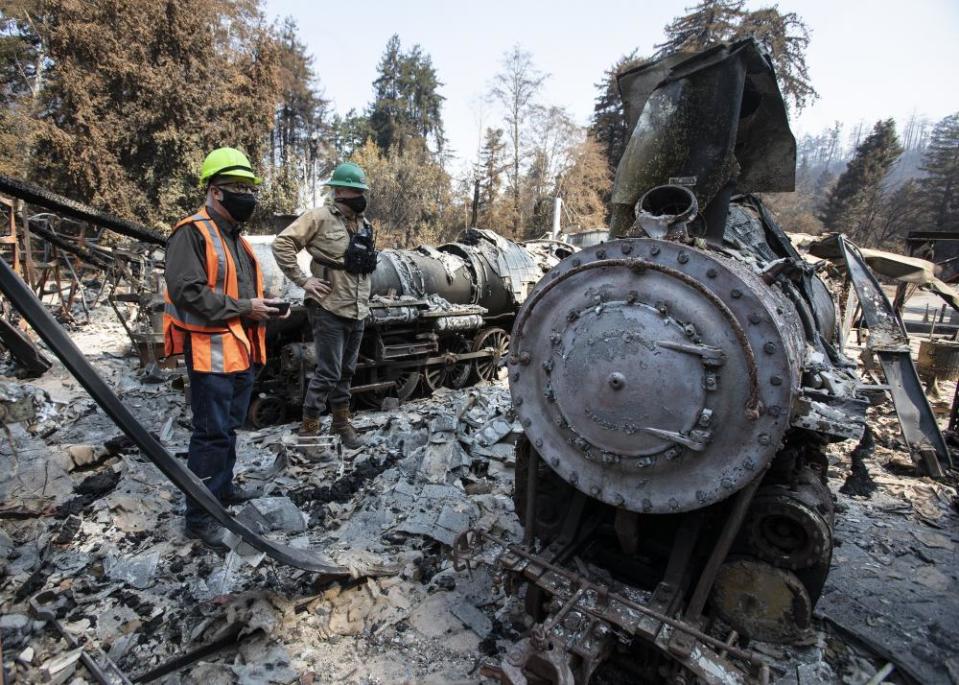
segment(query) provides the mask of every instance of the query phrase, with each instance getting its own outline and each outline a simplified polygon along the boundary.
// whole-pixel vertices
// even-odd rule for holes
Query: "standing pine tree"
[[[703,0],[697,5],[688,9],[686,14],[673,20],[665,29],[666,41],[657,46],[657,57],[677,52],[695,52],[719,43],[753,37],[768,54],[776,70],[780,87],[785,97],[800,111],[819,96],[811,84],[805,57],[810,40],[808,27],[796,13],[782,13],[774,6],[753,11],[744,11],[742,0]]]
[[[770,57],[776,72],[777,80],[788,106],[790,102],[800,111],[819,97],[817,91],[812,87],[805,56],[810,40],[808,27],[795,12],[782,13],[774,6],[745,13],[734,33],[736,39],[753,37]]]
[[[378,68],[378,77],[373,81],[374,99],[370,107],[368,119],[377,145],[384,151],[395,145],[402,147],[410,138],[418,138],[431,143],[436,152],[442,152],[445,140],[441,109],[444,98],[438,93],[440,84],[430,58],[417,44],[407,53],[402,52],[399,37],[394,34],[388,42]]]
[[[635,50],[623,56],[605,72],[603,80],[595,85],[598,91],[589,130],[590,136],[602,149],[610,172],[614,173],[631,134],[626,121],[625,111],[617,83],[617,78],[619,74],[645,61],[643,58],[638,58]]]
[[[735,35],[743,15],[744,0],[702,0],[699,4],[686,9],[687,14],[676,18],[664,29],[667,41],[657,46],[657,58],[677,52],[696,52],[717,43],[729,40]]]
[[[327,170],[324,164],[329,158],[326,116],[328,101],[322,97],[316,85],[316,77],[304,44],[298,37],[295,20],[286,19],[278,34],[280,102],[276,110],[271,138],[270,162],[268,166],[267,183],[261,198],[261,205],[268,211],[293,212],[301,203],[301,193],[305,190],[311,202],[315,200],[319,175]]]
[[[395,34],[389,39],[377,69],[377,78],[373,81],[374,101],[370,110],[369,119],[376,144],[383,150],[387,150],[402,138],[404,123],[402,119],[402,104],[400,92],[401,62],[401,48],[399,36]]]
[[[846,233],[855,241],[865,244],[873,244],[877,238],[874,230],[878,215],[881,211],[885,179],[890,169],[903,151],[896,135],[894,119],[876,122],[872,131],[857,148],[854,156],[830,193],[820,218],[828,230]]]
[[[446,142],[441,111],[444,98],[437,92],[441,85],[429,55],[423,52],[419,45],[415,45],[412,49],[402,57],[400,79],[400,92],[404,105],[406,122],[410,133],[432,143],[436,152],[442,153]]]
[[[922,228],[930,230],[959,231],[959,112],[946,117],[937,123],[932,132],[928,146],[923,156],[920,168],[926,175],[918,180],[918,201],[923,210],[924,217],[928,224]]]

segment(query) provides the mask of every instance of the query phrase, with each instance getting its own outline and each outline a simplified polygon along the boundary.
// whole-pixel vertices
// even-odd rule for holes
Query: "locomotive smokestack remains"
[[[664,238],[668,236],[685,237],[689,223],[695,218],[698,212],[698,202],[693,192],[687,188],[676,185],[665,185],[655,187],[644,194],[637,205],[637,222],[645,234],[652,238]]]
[[[634,208],[644,193],[655,186],[672,183],[688,186],[695,194],[705,222],[702,232],[721,242],[732,193],[785,192],[794,190],[796,145],[788,123],[785,106],[768,58],[751,39],[693,54],[679,54],[633,68],[620,75],[618,81],[631,135],[616,173],[611,199],[611,235],[628,235],[634,219]]]

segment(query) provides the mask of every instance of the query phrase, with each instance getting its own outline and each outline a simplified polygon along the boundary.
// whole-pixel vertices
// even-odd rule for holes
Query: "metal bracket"
[[[911,356],[908,334],[877,280],[868,267],[858,248],[842,236],[838,236],[837,240],[853,286],[858,297],[864,318],[870,333],[867,346],[878,357],[888,384],[904,438],[914,456],[921,455],[923,449],[933,448],[939,462],[920,458],[917,464],[924,465],[931,477],[942,477],[942,467],[954,467],[951,456],[924,391]]]

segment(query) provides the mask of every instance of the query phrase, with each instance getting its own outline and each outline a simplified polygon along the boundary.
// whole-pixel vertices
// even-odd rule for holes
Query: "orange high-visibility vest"
[[[263,364],[266,360],[265,326],[250,322],[246,328],[238,316],[224,321],[210,321],[183,307],[177,306],[166,291],[163,324],[165,352],[167,356],[184,353],[186,340],[189,335],[192,366],[195,371],[213,373],[233,373],[248,370],[252,363]],[[203,235],[205,246],[207,285],[216,292],[236,298],[239,297],[236,265],[219,229],[203,207],[195,214],[179,222],[174,228],[174,232],[185,226],[191,226]],[[239,242],[252,260],[255,268],[257,297],[263,298],[263,282],[261,269],[249,243],[241,235]]]

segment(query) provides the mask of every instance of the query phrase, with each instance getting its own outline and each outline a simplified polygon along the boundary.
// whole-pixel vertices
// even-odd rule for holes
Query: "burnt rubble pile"
[[[1,445],[2,458],[13,465],[0,479],[3,530],[0,540],[3,654],[8,672],[26,681],[64,682],[88,676],[73,650],[38,618],[29,600],[41,591],[52,590],[57,619],[71,634],[96,646],[130,678],[231,633],[240,647],[187,668],[182,682],[292,682],[302,673],[315,672],[317,680],[415,678],[448,668],[468,674],[484,639],[489,652],[496,619],[491,576],[479,571],[471,579],[456,577],[444,549],[465,529],[480,524],[516,537],[518,528],[510,497],[514,442],[520,431],[510,414],[508,392],[502,387],[438,393],[430,400],[406,404],[399,410],[361,414],[355,424],[371,438],[371,445],[360,453],[298,445],[289,425],[242,434],[238,451],[240,479],[262,496],[232,509],[237,518],[270,537],[298,546],[320,548],[336,563],[356,569],[355,581],[317,588],[311,574],[277,565],[238,541],[225,559],[182,536],[183,496],[118,433],[117,429],[57,365],[28,389],[42,406],[35,424],[10,426],[12,441]],[[189,410],[175,379],[151,384],[138,377],[130,361],[100,354],[94,363],[148,430],[184,459],[189,435]],[[377,643],[390,644],[391,658],[344,657],[338,652],[361,649],[358,644],[337,641],[362,635],[364,648],[374,657]],[[390,575],[367,579],[361,572],[373,566],[390,568]],[[396,656],[411,649],[417,658]]]
[[[455,571],[448,547],[465,530],[479,527],[516,542],[523,536],[512,503],[516,440],[521,433],[504,384],[449,391],[383,411],[358,413],[355,425],[370,438],[369,448],[353,453],[322,445],[302,446],[289,425],[242,432],[238,449],[240,479],[261,497],[231,509],[240,520],[269,537],[296,546],[320,549],[334,562],[356,570],[353,580],[318,585],[313,574],[278,565],[238,540],[225,558],[182,536],[183,496],[140,454],[58,364],[43,376],[28,383],[0,382],[0,393],[19,393],[33,403],[34,419],[9,425],[9,439],[0,440],[0,459],[11,466],[0,474],[0,626],[4,668],[13,682],[94,683],[81,660],[84,650],[102,665],[112,663],[132,681],[143,678],[169,683],[481,682],[480,663],[501,656],[528,626],[521,597],[509,596],[489,567]],[[843,448],[830,449],[830,488],[844,512],[837,530],[837,548],[814,630],[801,648],[751,642],[750,647],[769,658],[775,679],[785,683],[836,682],[863,683],[889,661],[923,682],[956,682],[959,654],[950,638],[958,629],[955,489],[917,475],[901,441],[892,405],[883,400],[869,411],[875,445],[866,445],[853,464]],[[78,334],[95,366],[142,423],[173,453],[185,459],[190,416],[177,375],[146,375],[110,346],[123,332],[82,329]],[[45,616],[51,616],[76,642],[68,642]],[[615,675],[599,672],[597,682],[616,682]]]

